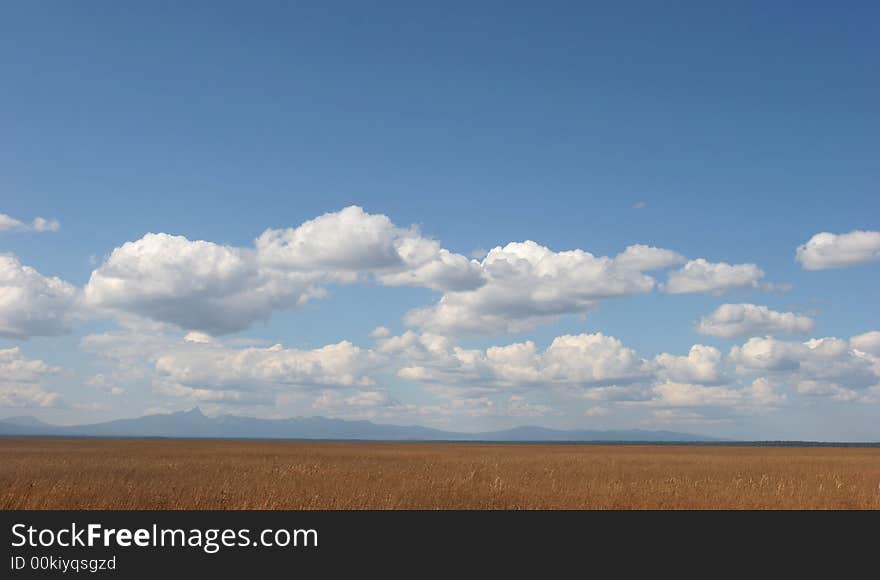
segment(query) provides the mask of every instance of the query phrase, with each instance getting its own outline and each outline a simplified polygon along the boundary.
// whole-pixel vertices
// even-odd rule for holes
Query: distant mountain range
[[[497,441],[502,442],[581,441],[660,442],[709,442],[722,440],[704,436],[667,431],[631,430],[556,430],[531,426],[524,426],[506,430],[474,433],[453,432],[418,426],[400,426],[379,424],[363,420],[353,421],[320,417],[303,417],[284,419],[263,419],[231,415],[209,417],[196,408],[190,411],[149,415],[133,419],[125,419],[87,425],[71,426],[57,426],[48,424],[33,417],[13,417],[0,420],[0,436],[162,437],[173,438],[285,439],[427,441]]]

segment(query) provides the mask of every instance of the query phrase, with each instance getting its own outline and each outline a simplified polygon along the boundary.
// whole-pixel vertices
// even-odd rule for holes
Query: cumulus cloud
[[[256,240],[254,248],[241,248],[162,233],[152,233],[114,249],[106,261],[93,271],[84,293],[87,303],[94,308],[175,325],[181,328],[216,335],[243,330],[258,321],[265,321],[276,311],[296,308],[326,293],[325,285],[351,283],[363,279],[389,285],[415,285],[441,290],[474,288],[483,283],[478,263],[441,248],[438,242],[422,237],[415,228],[397,228],[386,216],[368,214],[358,207],[353,206],[336,213],[326,214],[297,227],[284,230],[267,230]]]
[[[841,389],[857,391],[880,384],[880,358],[851,347],[850,341],[833,337],[814,339],[803,342],[788,342],[768,337],[754,337],[743,344],[732,348],[728,358],[740,374],[765,373],[791,384],[798,384],[798,392],[805,394],[839,394]]]
[[[386,338],[391,335],[391,331],[387,327],[383,326],[379,326],[370,331],[370,336],[374,338]]]
[[[151,233],[116,248],[92,274],[84,292],[87,304],[99,311],[175,325],[182,329],[216,335],[243,330],[281,310],[293,309],[326,294],[328,286],[360,282],[429,288],[444,293],[436,303],[407,312],[404,322],[425,332],[453,335],[521,332],[566,315],[585,315],[598,300],[652,292],[657,282],[648,272],[669,269],[687,258],[671,250],[635,244],[613,257],[597,256],[580,249],[556,252],[532,241],[516,242],[493,248],[480,261],[452,252],[414,227],[397,227],[388,216],[368,213],[356,205],[335,211],[290,228],[265,230],[250,247],[235,247],[163,233]],[[695,260],[671,276],[666,288],[670,292],[718,291],[726,288],[756,285],[763,273],[752,264],[732,265]]]
[[[156,358],[155,368],[161,377],[183,386],[211,389],[230,387],[245,389],[288,386],[298,387],[334,386],[357,387],[373,387],[376,382],[368,375],[376,366],[376,359],[371,352],[344,341],[312,350],[291,349],[278,344],[268,348],[244,348],[206,347],[192,345],[188,348],[176,349],[163,353]]]
[[[396,403],[385,390],[368,390],[349,394],[345,394],[338,391],[323,391],[313,403],[313,407],[320,410],[325,410],[338,411],[341,409],[357,409],[377,407],[385,407],[393,405]]]
[[[530,402],[520,395],[512,395],[508,398],[506,408],[503,412],[506,416],[521,417],[541,417],[555,412],[550,406]]]
[[[235,346],[210,337],[189,333],[182,337],[176,335],[124,331],[89,335],[81,340],[81,350],[97,355],[113,369],[93,385],[100,388],[145,381],[160,395],[221,404],[272,404],[278,394],[325,389],[375,390],[376,382],[372,376],[383,358],[370,349],[363,349],[345,341],[310,350],[285,347],[279,344],[268,347]]]
[[[680,269],[670,273],[668,280],[664,287],[665,291],[672,294],[695,293],[721,293],[728,290],[742,288],[758,288],[761,280],[764,276],[764,272],[754,264],[749,263],[732,265],[724,262],[713,263],[701,258],[689,261]]]
[[[87,385],[109,394],[114,395],[122,395],[127,391],[122,385],[125,379],[121,377],[116,373],[98,373],[91,377],[86,382]]]
[[[726,423],[732,420],[727,417],[708,417],[702,413],[690,410],[674,409],[657,409],[652,411],[653,419],[659,423],[674,424],[680,424],[684,423],[691,424],[713,424]]]
[[[857,230],[844,234],[836,234],[825,232],[815,234],[804,244],[798,247],[796,251],[796,259],[806,270],[816,270],[845,267],[880,260],[880,231],[861,231]]]
[[[772,405],[784,402],[787,398],[785,394],[779,392],[779,385],[778,385],[764,377],[759,377],[754,379],[749,388],[748,395],[754,399],[757,403],[764,405]]]
[[[761,306],[745,303],[738,304],[723,304],[709,315],[702,318],[696,327],[696,331],[701,334],[723,338],[735,338],[760,335],[795,334],[803,334],[812,331],[815,325],[814,320],[809,317],[788,312],[780,312],[771,310],[765,306]]]
[[[423,237],[417,227],[403,228],[395,226],[387,216],[379,214],[369,214],[357,206],[350,206],[338,212],[324,214],[297,227],[279,230],[267,229],[256,241],[256,249],[261,263],[277,269],[300,272],[317,272],[351,281],[364,274],[374,274],[381,284],[418,286],[441,290],[461,290],[474,288],[483,283],[477,262],[442,248],[437,241]]]
[[[880,331],[871,331],[851,338],[850,341],[852,348],[880,357]]]
[[[60,229],[60,222],[56,219],[49,219],[38,217],[32,221],[31,227],[34,231],[41,232],[58,232]]]
[[[699,384],[679,383],[671,381],[665,381],[655,385],[653,391],[656,397],[652,403],[661,406],[683,407],[718,406],[732,406],[741,403],[743,396],[741,390],[722,386],[708,386]]]
[[[78,300],[78,292],[75,287],[56,277],[46,277],[33,268],[23,265],[15,255],[0,253],[0,336],[17,339],[26,339],[33,336],[49,336],[68,332]]]
[[[787,400],[786,389],[795,394],[832,397],[837,400],[870,400],[876,390],[880,393],[880,358],[851,346],[850,341],[836,338],[811,339],[805,342],[787,342],[768,337],[752,338],[742,345],[733,347],[727,357],[714,347],[694,344],[685,356],[663,353],[646,360],[617,339],[600,333],[559,336],[543,351],[530,341],[479,349],[465,349],[455,345],[447,337],[428,333],[407,333],[380,341],[378,349],[397,370],[398,377],[406,381],[420,383],[437,396],[453,399],[492,396],[503,393],[516,395],[549,390],[587,400],[669,407],[730,407],[744,410],[773,407]],[[871,333],[852,339],[873,348]]]
[[[583,314],[591,308],[596,300],[650,292],[655,287],[655,280],[643,272],[667,267],[682,260],[681,256],[672,251],[646,246],[631,246],[614,258],[596,256],[581,249],[555,252],[530,240],[493,248],[479,264],[486,283],[473,291],[446,292],[435,305],[410,311],[404,319],[407,324],[430,332],[453,335],[464,334],[492,334],[524,331],[553,320],[564,314]]]
[[[184,400],[190,403],[239,406],[273,405],[276,397],[271,393],[261,391],[222,389],[213,388],[209,389],[193,388],[167,381],[158,380],[153,383],[153,392],[161,396]]]
[[[530,341],[485,349],[466,349],[451,345],[447,339],[438,335],[409,333],[382,341],[379,352],[396,357],[400,365],[398,376],[404,379],[443,387],[450,392],[476,394],[503,390],[554,386],[577,389],[631,383],[649,374],[648,364],[639,358],[633,350],[624,346],[618,339],[600,334],[565,335],[555,338],[547,349],[539,351],[534,343]]]
[[[60,230],[60,222],[56,219],[49,219],[41,217],[34,218],[30,224],[23,222],[8,215],[0,213],[0,232],[7,231],[25,231],[48,232],[56,232]]]
[[[314,284],[314,279],[308,276],[260,269],[253,251],[202,241],[192,241],[184,237],[165,234],[147,234],[142,238],[115,249],[101,266],[93,272],[84,290],[86,302],[93,307],[116,310],[175,325],[182,328],[217,334],[242,330],[257,320],[267,320],[274,310],[296,307],[323,293]]]
[[[61,395],[47,390],[43,382],[45,378],[60,371],[58,367],[51,366],[41,360],[31,359],[24,356],[19,347],[7,349],[0,349],[0,407],[53,407],[59,405],[61,401]]]
[[[664,379],[677,383],[686,383],[709,384],[718,383],[724,381],[722,353],[713,347],[698,344],[692,346],[687,356],[677,356],[666,353],[656,356],[654,360],[659,376]]]

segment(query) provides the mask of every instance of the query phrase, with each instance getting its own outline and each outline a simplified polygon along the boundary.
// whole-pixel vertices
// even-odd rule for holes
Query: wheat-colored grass
[[[601,509],[880,509],[880,448],[536,445],[430,444],[154,440],[0,439],[0,509]]]

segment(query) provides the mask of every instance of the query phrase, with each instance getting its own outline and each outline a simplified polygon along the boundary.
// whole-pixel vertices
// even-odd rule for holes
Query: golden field
[[[59,439],[0,439],[0,509],[671,509],[880,509],[880,448],[682,446],[642,446],[317,442]]]

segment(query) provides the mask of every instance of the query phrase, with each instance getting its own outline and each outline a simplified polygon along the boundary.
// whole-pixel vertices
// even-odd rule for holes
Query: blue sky
[[[876,299],[880,198],[877,194],[880,84],[876,71],[878,9],[875,3],[743,2],[724,6],[702,2],[378,3],[115,3],[7,2],[0,18],[0,213],[18,222],[0,228],[0,252],[14,255],[0,291],[0,347],[8,351],[0,415],[32,414],[58,422],[83,422],[200,405],[208,411],[271,416],[320,414],[473,430],[529,423],[553,426],[670,428],[745,438],[880,439],[878,371],[880,312]],[[428,283],[412,260],[373,268],[350,257],[370,258],[368,244],[335,237],[342,223],[331,222],[302,247],[330,249],[321,265],[309,261],[307,282],[327,294],[301,302],[303,259],[290,253],[270,266],[253,241],[267,229],[283,231],[352,205],[364,209],[345,225],[383,237],[385,250],[416,239],[461,258]],[[253,288],[271,278],[276,296],[247,322],[194,342],[183,337],[230,312],[206,307],[227,284]],[[671,251],[681,259],[654,270],[595,273],[593,261],[556,255],[576,248],[609,260],[635,243]],[[549,249],[542,266],[506,283],[483,259],[485,251],[527,239]],[[711,264],[754,265],[763,275],[738,270],[713,287],[669,293],[668,276],[699,257]],[[407,312],[436,305],[446,292],[478,329],[407,318]],[[715,316],[739,318],[740,327],[700,333],[694,328],[724,304],[739,305]],[[533,341],[535,353],[500,365],[486,349]],[[686,357],[693,344],[718,350],[688,364],[715,367],[702,375],[656,356]],[[545,350],[563,336],[581,337],[565,366]],[[220,372],[245,355],[274,373]],[[597,296],[608,281],[635,284],[649,275],[651,288],[630,286]],[[106,262],[115,248],[141,240],[141,251]],[[36,216],[60,221],[59,231],[33,231]],[[495,255],[498,264],[526,258],[519,247]],[[185,236],[186,244],[143,237],[150,232]],[[449,281],[468,272],[479,280],[465,290]],[[315,352],[347,340],[357,353]],[[141,358],[121,360],[118,345],[134,345]],[[70,295],[45,288],[51,276],[69,285]],[[839,346],[803,346],[810,339],[832,337]],[[247,263],[229,273],[225,250]],[[479,302],[478,292],[496,292],[512,298]],[[337,368],[345,355],[357,358],[356,371]],[[425,333],[445,342],[430,353]],[[382,342],[409,335],[409,348]],[[839,236],[806,244],[822,231]],[[782,352],[775,368],[765,358]],[[380,325],[389,336],[369,336]],[[319,376],[301,374],[312,363]]]

